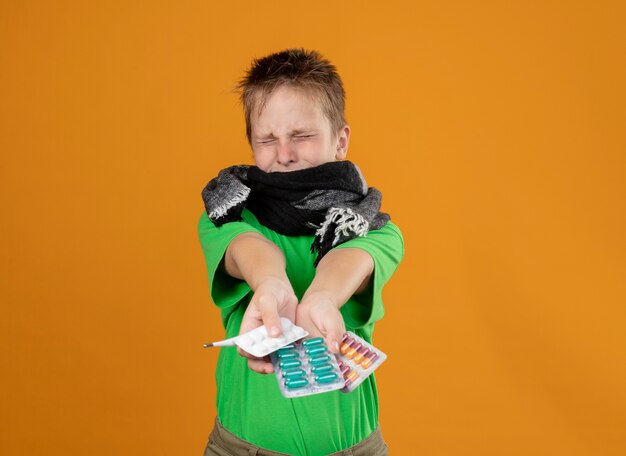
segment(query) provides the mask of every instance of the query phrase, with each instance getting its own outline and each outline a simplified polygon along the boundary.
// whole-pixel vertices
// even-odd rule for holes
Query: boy
[[[381,194],[374,188],[368,188],[357,167],[345,159],[351,130],[344,117],[344,88],[334,66],[315,51],[290,49],[255,60],[239,85],[246,121],[246,132],[256,166],[235,166],[221,171],[202,192],[206,210],[198,221],[199,236],[207,264],[211,297],[220,310],[228,339],[264,324],[273,337],[281,334],[279,317],[285,317],[308,330],[311,337],[322,336],[330,350],[336,353],[346,328],[371,343],[374,322],[383,317],[381,290],[403,257],[403,240],[399,230],[380,209]],[[373,374],[348,395],[337,391],[291,399],[281,396],[278,385],[268,358],[258,359],[242,350],[224,349],[220,352],[216,373],[218,414],[204,455],[286,454],[315,456],[332,454],[387,455],[387,449],[378,426],[378,404],[376,384]]]

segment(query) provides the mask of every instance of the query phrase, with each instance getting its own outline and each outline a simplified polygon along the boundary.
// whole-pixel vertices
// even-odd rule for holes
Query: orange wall
[[[214,370],[218,352],[203,350],[201,344],[224,335],[212,304],[195,224],[203,209],[200,193],[207,181],[226,165],[250,161],[241,111],[230,89],[252,58],[295,45],[318,49],[338,66],[348,92],[347,117],[353,129],[348,157],[360,164],[370,184],[384,191],[384,208],[404,231],[406,258],[385,292],[387,315],[377,327],[374,342],[390,356],[379,372],[382,428],[393,455],[626,455],[626,183],[625,11],[622,2],[365,2],[240,2],[232,8],[196,0],[184,2],[3,2],[0,6],[0,283],[2,352],[0,453],[4,455],[201,455],[215,412]]]

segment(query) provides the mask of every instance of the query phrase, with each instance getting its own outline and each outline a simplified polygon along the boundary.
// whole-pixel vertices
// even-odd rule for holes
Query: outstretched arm
[[[272,242],[260,234],[251,232],[242,234],[233,239],[226,251],[222,266],[227,274],[246,281],[254,293],[242,319],[240,333],[244,333],[264,324],[272,337],[278,337],[281,333],[280,315],[292,321],[295,321],[297,300],[285,271],[285,257],[281,250]],[[271,364],[267,359],[257,358],[238,348],[239,354],[249,358],[248,364],[251,369],[260,373],[268,373],[273,371]]]
[[[315,277],[297,307],[296,324],[305,328],[314,336],[323,336],[327,345],[333,352],[338,353],[341,339],[345,331],[345,325],[339,309],[346,303],[351,296],[365,291],[370,283],[374,269],[374,262],[370,254],[360,248],[345,248],[332,250],[326,254],[318,264]]]

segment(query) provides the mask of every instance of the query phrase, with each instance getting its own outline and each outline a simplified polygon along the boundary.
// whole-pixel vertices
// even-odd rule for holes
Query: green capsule
[[[310,358],[309,363],[313,366],[317,366],[321,365],[326,364],[330,361],[330,356],[326,355],[321,355]]]
[[[298,359],[298,354],[294,352],[287,352],[285,353],[280,353],[278,354],[278,358],[282,361]]]
[[[312,373],[317,374],[321,374],[325,373],[332,372],[334,369],[333,365],[329,364],[325,364],[317,366],[312,366],[311,371]]]
[[[294,351],[295,346],[292,344],[289,345],[284,347],[283,347],[277,351],[278,356],[279,355],[287,353],[293,353]]]
[[[318,383],[331,383],[335,381],[338,377],[336,373],[333,372],[325,374],[316,376],[315,379]]]
[[[295,389],[307,386],[309,381],[305,378],[298,378],[296,379],[286,379],[284,383],[287,388],[290,389]]]
[[[312,356],[318,354],[325,353],[327,350],[326,346],[322,345],[317,345],[306,349],[305,352],[307,355]]]
[[[307,339],[303,341],[303,345],[306,347],[309,347],[318,345],[323,344],[323,338],[321,337],[317,337],[315,338]]]
[[[301,361],[296,359],[281,361],[278,365],[283,369],[289,369],[299,367],[303,364],[302,363]]]
[[[306,373],[303,369],[299,368],[292,368],[294,369],[290,369],[283,371],[283,378],[289,379],[293,379],[303,377],[307,374]]]

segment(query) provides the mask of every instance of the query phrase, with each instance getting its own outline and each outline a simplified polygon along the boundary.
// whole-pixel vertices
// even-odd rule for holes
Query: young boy
[[[271,336],[281,335],[280,317],[286,317],[316,336],[322,336],[330,350],[337,354],[343,333],[349,329],[370,343],[375,322],[383,317],[382,289],[399,264],[404,252],[401,232],[380,209],[381,194],[374,188],[368,188],[357,166],[345,160],[351,131],[344,117],[344,88],[335,67],[314,50],[290,49],[255,60],[239,84],[246,120],[246,130],[256,166],[239,165],[223,170],[207,185],[202,194],[206,209],[198,223],[199,236],[207,264],[211,297],[221,311],[227,339],[265,324]],[[290,399],[282,397],[268,359],[258,359],[240,349],[221,349],[217,366],[217,418],[204,455],[317,455],[344,454],[375,456],[388,454],[378,426],[378,395],[373,374],[349,394],[336,391]]]

